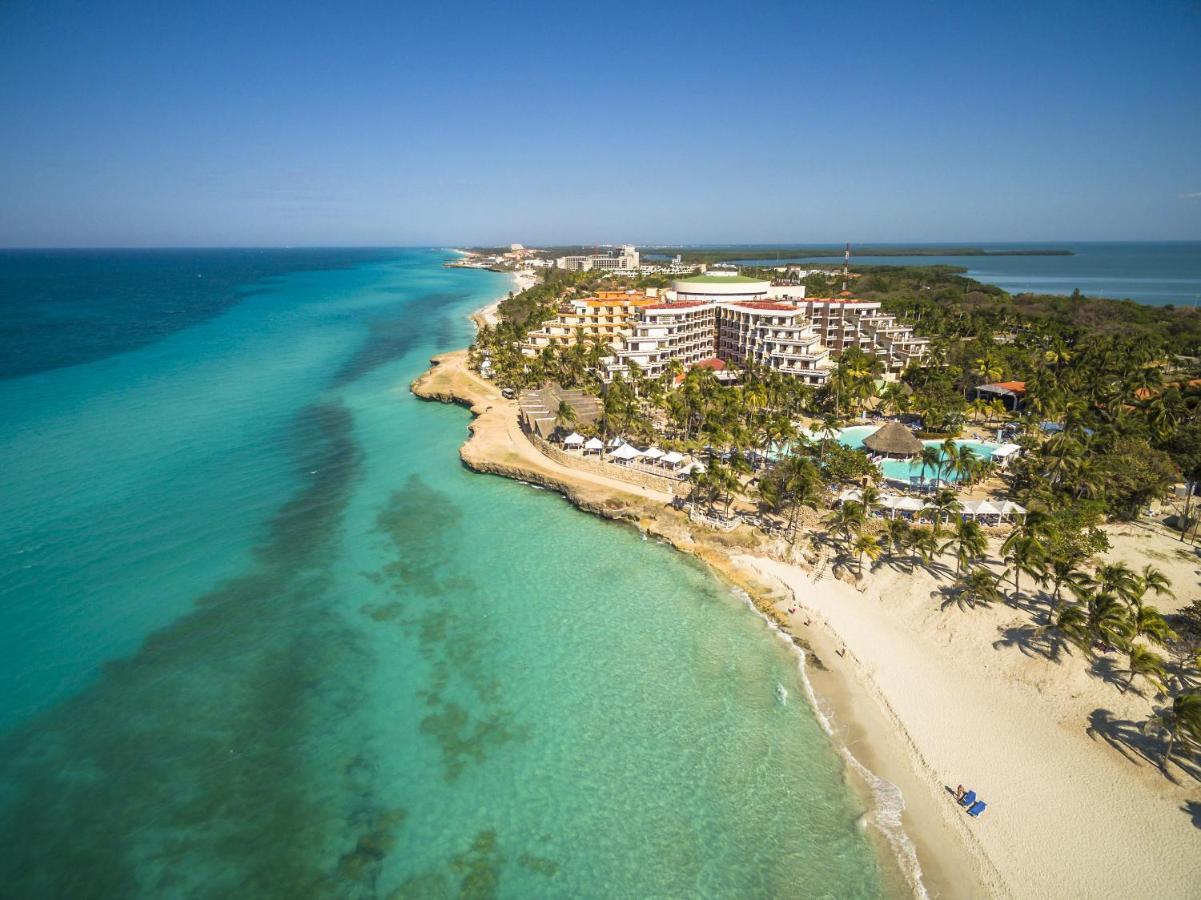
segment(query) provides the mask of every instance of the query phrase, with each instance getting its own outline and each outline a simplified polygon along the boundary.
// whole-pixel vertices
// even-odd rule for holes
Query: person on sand
[[[960,783],[955,790],[955,798],[957,802],[961,802],[965,792],[965,787]]]

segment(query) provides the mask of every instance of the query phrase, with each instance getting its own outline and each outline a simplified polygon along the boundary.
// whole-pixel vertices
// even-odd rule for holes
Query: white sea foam
[[[830,714],[823,709],[808,677],[805,665],[806,653],[774,622],[755,607],[749,595],[741,589],[735,588],[731,591],[766,622],[769,628],[797,654],[800,678],[811,707],[822,729],[831,737],[850,766],[868,786],[872,795],[872,806],[859,821],[861,825],[871,824],[884,835],[916,897],[929,900],[929,895],[922,879],[922,871],[915,845],[904,830],[902,816],[905,806],[903,795],[899,787],[874,773],[860,762],[849,749],[836,731]]]

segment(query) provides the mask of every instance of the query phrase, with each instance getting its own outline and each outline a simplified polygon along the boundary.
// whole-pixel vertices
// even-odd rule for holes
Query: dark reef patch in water
[[[470,579],[454,575],[456,559],[470,548],[461,546],[460,527],[462,512],[447,495],[429,486],[415,474],[408,479],[403,490],[394,492],[376,518],[377,530],[392,544],[393,561],[367,577],[390,592],[389,603],[364,605],[361,612],[379,622],[396,622],[416,641],[417,649],[429,665],[429,677],[417,694],[431,710],[421,722],[421,731],[434,739],[442,753],[444,778],[450,783],[458,779],[470,763],[484,764],[490,753],[510,741],[524,739],[529,730],[514,722],[511,712],[504,706],[502,684],[489,673],[490,638],[479,628],[474,614],[481,601],[480,588]],[[475,695],[474,713],[446,696],[465,689]]]
[[[258,567],[203,596],[192,613],[148,639],[132,658],[109,665],[93,686],[0,741],[3,805],[0,811],[0,891],[6,897],[129,897],[139,895],[305,896],[330,893],[337,866],[327,838],[344,830],[354,811],[345,809],[346,797],[369,795],[370,763],[360,757],[333,779],[314,770],[328,736],[357,711],[370,658],[337,612],[328,608],[330,545],[360,463],[347,411],[334,405],[306,409],[298,424],[300,470],[317,469],[307,486],[275,519],[257,555]]]
[[[368,320],[368,336],[354,356],[343,365],[334,376],[333,383],[335,387],[344,386],[383,366],[404,356],[419,343],[427,341],[430,329],[435,327],[442,328],[446,318],[442,313],[445,308],[463,299],[466,295],[462,293],[430,293],[406,304],[399,314],[383,317],[375,317]]]

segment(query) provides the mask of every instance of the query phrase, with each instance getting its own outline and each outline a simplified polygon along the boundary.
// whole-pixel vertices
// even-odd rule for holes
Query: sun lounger
[[[986,803],[983,801],[977,801],[968,808],[968,814],[974,817],[978,817],[986,808]]]
[[[959,801],[960,805],[965,807],[969,807],[976,802],[976,793],[972,790],[968,790]]]

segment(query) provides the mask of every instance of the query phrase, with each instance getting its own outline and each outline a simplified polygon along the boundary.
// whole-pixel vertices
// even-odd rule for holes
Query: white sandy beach
[[[831,643],[847,649],[844,657],[824,654],[825,664],[842,672],[896,727],[897,746],[905,748],[915,774],[937,801],[946,824],[977,852],[978,878],[994,892],[1019,897],[1196,897],[1201,886],[1201,834],[1196,820],[1201,799],[1198,783],[1183,777],[1177,786],[1120,738],[1147,717],[1153,698],[1127,693],[1091,674],[1079,655],[1054,662],[1019,642],[1031,616],[1002,604],[987,610],[940,609],[936,579],[921,571],[912,576],[881,567],[869,579],[865,592],[829,576],[814,583],[807,571],[773,560],[745,555],[737,560],[763,577],[785,585],[799,604],[795,626],[826,629]],[[1171,538],[1134,527],[1113,529],[1114,557],[1139,566],[1150,561],[1167,572],[1181,595],[1195,589],[1201,570],[1201,556],[1175,553]],[[980,819],[967,818],[945,791],[962,783],[990,804]]]

